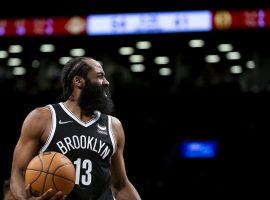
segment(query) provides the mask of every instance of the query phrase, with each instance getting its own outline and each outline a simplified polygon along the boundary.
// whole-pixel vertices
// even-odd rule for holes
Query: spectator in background
[[[3,193],[4,197],[3,200],[15,200],[15,199],[12,194],[10,190],[10,180],[8,179],[7,181],[6,179],[3,185]]]

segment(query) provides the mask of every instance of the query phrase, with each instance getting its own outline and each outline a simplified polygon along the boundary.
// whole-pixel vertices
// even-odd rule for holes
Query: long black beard
[[[107,114],[111,114],[113,110],[114,106],[113,101],[112,101],[108,86],[103,86],[93,83],[92,84],[90,80],[87,80],[85,86],[82,90],[78,100],[78,103],[84,115],[89,116],[93,115],[95,111],[99,111],[102,113]]]

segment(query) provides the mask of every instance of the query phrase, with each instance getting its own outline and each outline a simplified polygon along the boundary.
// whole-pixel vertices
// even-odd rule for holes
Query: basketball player
[[[115,198],[121,200],[137,200],[141,199],[138,193],[127,177],[123,156],[124,142],[124,132],[120,121],[116,118],[109,115],[111,113],[113,105],[109,92],[109,83],[106,79],[102,66],[96,60],[84,57],[71,59],[64,67],[62,72],[63,98],[63,102],[58,103],[35,109],[27,116],[23,124],[21,134],[18,142],[14,151],[12,168],[11,183],[11,191],[17,200],[26,199],[36,199],[40,200],[47,199],[65,199],[61,191],[52,197],[49,190],[40,197],[36,198],[32,197],[28,185],[25,191],[24,173],[28,164],[39,152],[56,151],[66,155],[74,164],[76,171],[76,179],[75,186],[71,194],[65,198],[71,200],[112,200]]]

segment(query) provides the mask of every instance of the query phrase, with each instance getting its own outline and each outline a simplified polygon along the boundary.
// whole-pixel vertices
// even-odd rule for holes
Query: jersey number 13
[[[79,185],[80,183],[86,186],[89,186],[91,184],[92,178],[91,174],[92,168],[92,162],[90,160],[86,159],[82,161],[81,158],[78,158],[74,163],[76,166],[76,179],[75,184]],[[83,174],[81,174],[81,169],[85,169],[85,173]]]

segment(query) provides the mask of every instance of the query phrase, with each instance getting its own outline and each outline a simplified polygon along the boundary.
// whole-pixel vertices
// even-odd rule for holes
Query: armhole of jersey
[[[113,155],[115,153],[117,146],[116,138],[115,137],[112,130],[112,116],[108,116],[108,122],[109,132],[110,138],[112,142],[113,148]]]
[[[52,105],[48,105],[48,107],[51,113],[51,121],[52,121],[50,134],[49,135],[45,143],[41,149],[40,152],[45,152],[52,140],[55,133],[56,125],[56,116],[55,111]]]

